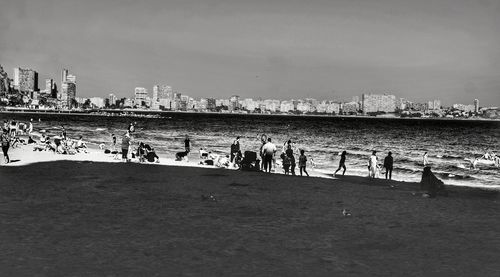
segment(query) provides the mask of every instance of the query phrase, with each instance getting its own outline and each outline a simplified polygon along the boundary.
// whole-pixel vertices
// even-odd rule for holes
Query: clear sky
[[[136,86],[146,87],[151,93],[153,84],[169,84],[176,90],[194,97],[228,97],[235,93],[242,97],[287,99],[312,97],[319,99],[350,100],[352,96],[364,93],[390,93],[415,101],[441,99],[445,104],[470,103],[478,97],[481,106],[500,106],[500,0],[229,0],[26,0],[2,0],[0,4],[0,62],[12,78],[14,66],[29,67],[39,72],[43,89],[43,78],[51,77],[60,82],[61,68],[67,68],[77,76],[77,94],[82,97],[97,96],[105,97],[112,92],[121,97],[131,97]]]

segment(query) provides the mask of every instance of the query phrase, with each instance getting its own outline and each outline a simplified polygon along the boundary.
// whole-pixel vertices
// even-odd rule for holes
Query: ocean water
[[[427,150],[433,172],[448,185],[500,187],[500,169],[494,166],[479,163],[476,170],[471,170],[468,159],[481,156],[487,151],[500,154],[500,122],[496,121],[406,119],[333,117],[266,116],[262,115],[205,114],[187,113],[169,113],[160,118],[143,118],[40,114],[0,114],[0,120],[13,119],[26,122],[33,117],[35,130],[45,130],[54,135],[60,133],[61,126],[65,127],[69,137],[83,136],[85,140],[98,144],[111,142],[111,133],[116,134],[118,143],[131,121],[137,122],[135,142],[141,141],[153,145],[160,156],[174,156],[175,152],[183,151],[185,134],[190,136],[193,152],[202,147],[219,154],[228,154],[232,143],[236,136],[241,136],[240,142],[242,150],[258,151],[260,144],[260,135],[267,134],[280,149],[284,142],[291,139],[299,149],[304,149],[309,159],[313,159],[315,163],[315,170],[329,174],[333,173],[338,166],[340,158],[338,154],[344,150],[348,153],[346,163],[347,168],[346,175],[368,176],[367,164],[369,156],[373,150],[377,150],[380,164],[389,150],[393,153],[394,161],[393,179],[403,181],[420,181],[422,169],[422,156]]]

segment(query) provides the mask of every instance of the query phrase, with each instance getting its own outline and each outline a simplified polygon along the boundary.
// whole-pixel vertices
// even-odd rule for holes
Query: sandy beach
[[[417,184],[349,176],[337,179],[298,177],[264,173],[194,167],[109,162],[109,158],[94,153],[70,156],[38,152],[28,153],[24,147],[12,151],[13,166],[0,166],[0,233],[2,244],[0,268],[6,276],[32,275],[49,276],[176,276],[181,275],[200,276],[271,275],[292,276],[498,276],[500,272],[500,224],[498,191],[453,187],[449,188],[449,196],[431,199],[422,197]],[[34,163],[26,161],[30,159],[41,159]],[[344,208],[350,215],[344,215]]]

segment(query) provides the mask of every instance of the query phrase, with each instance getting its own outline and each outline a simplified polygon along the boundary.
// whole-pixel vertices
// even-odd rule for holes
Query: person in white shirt
[[[428,158],[428,154],[426,151],[423,156],[423,165],[426,166],[429,164]]]
[[[277,150],[276,146],[271,142],[271,138],[268,138],[268,142],[262,147],[262,152],[261,152],[263,159],[264,167],[264,171],[267,172],[271,172],[272,163],[275,153]]]
[[[370,177],[372,178],[376,178],[377,172],[377,167],[378,167],[377,163],[378,159],[376,155],[376,151],[373,151],[371,157],[370,155],[369,163]]]

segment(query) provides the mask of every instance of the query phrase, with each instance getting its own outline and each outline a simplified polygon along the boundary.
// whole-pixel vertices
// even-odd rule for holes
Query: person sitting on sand
[[[33,139],[30,135],[28,138],[28,144],[33,144],[37,142],[34,140]]]
[[[229,167],[230,163],[230,156],[228,155],[220,157],[219,158],[217,162],[216,166],[221,167],[227,167],[225,168]]]
[[[345,175],[346,169],[345,163],[346,159],[346,154],[348,153],[344,150],[341,155],[341,157],[338,168],[335,172],[334,175],[336,175],[338,171],[342,168],[343,168],[343,172],[342,175]]]
[[[79,152],[80,149],[84,149],[88,147],[87,146],[85,142],[83,142],[83,138],[81,135],[75,145],[75,150]]]
[[[208,152],[202,148],[201,147],[199,151],[200,159],[207,159],[209,154],[209,152]]]
[[[147,143],[144,147],[146,151],[145,160],[149,161],[147,162],[152,162],[159,163],[160,161],[158,156],[155,152],[154,148],[150,147]]]
[[[426,190],[427,192],[428,197],[434,197],[439,194],[446,195],[445,187],[443,182],[436,177],[431,171],[431,168],[432,167],[428,166],[424,168],[420,184],[420,186],[422,190]]]
[[[233,162],[234,167],[239,169],[241,166],[241,162],[243,157],[241,156],[243,156],[241,150],[238,150],[238,151],[235,155]]]
[[[137,157],[139,161],[140,162],[144,162],[145,160],[146,153],[145,146],[143,142],[140,142],[138,147],[137,150]]]

